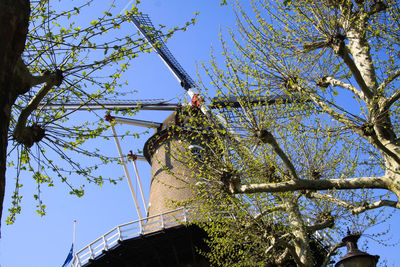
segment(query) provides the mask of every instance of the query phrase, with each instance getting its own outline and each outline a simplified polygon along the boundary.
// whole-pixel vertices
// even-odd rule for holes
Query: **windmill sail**
[[[185,90],[189,92],[190,96],[193,97],[193,93],[190,89],[194,88],[196,84],[171,53],[163,40],[163,36],[161,32],[155,30],[155,28],[148,15],[144,14],[132,15],[131,18],[133,23],[146,40],[154,49],[177,79]],[[299,98],[295,96],[277,95],[272,96],[267,96],[253,97],[247,100],[253,103],[257,103],[263,105],[271,105],[277,103],[287,104],[297,102],[295,101]],[[214,109],[224,108],[228,106],[240,108],[239,98],[231,97],[226,98],[214,98],[209,108]]]
[[[190,77],[179,63],[172,54],[167,47],[160,32],[156,31],[148,15],[144,14],[139,15],[132,15],[131,18],[133,23],[146,40],[154,49],[163,61],[174,75],[184,89],[188,90],[195,87],[195,84],[191,77]]]
[[[217,109],[229,107],[234,108],[240,108],[242,103],[258,105],[272,105],[277,103],[282,104],[288,104],[295,103],[299,101],[299,97],[295,95],[290,96],[286,95],[273,95],[271,96],[257,96],[259,97],[254,96],[250,97],[242,96],[216,97],[212,98],[210,108]]]

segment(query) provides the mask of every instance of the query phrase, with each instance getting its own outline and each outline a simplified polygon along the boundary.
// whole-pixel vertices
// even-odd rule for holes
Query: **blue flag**
[[[67,267],[71,260],[72,260],[73,256],[73,246],[74,248],[73,243],[71,247],[71,248],[63,265],[61,266],[63,267]]]

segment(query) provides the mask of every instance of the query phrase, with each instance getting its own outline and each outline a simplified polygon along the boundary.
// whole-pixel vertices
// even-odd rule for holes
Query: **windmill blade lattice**
[[[301,100],[300,96],[294,95],[273,95],[269,96],[235,96],[215,97],[211,99],[211,103],[210,108],[214,110],[228,123],[230,128],[243,137],[249,134],[243,127],[242,119],[244,114],[244,111],[251,112],[258,108],[268,108],[268,106],[279,105],[283,105],[287,106],[292,104],[296,104],[302,102],[311,102],[308,100]],[[284,115],[280,118],[285,118],[288,116]]]
[[[186,72],[169,50],[163,40],[163,36],[160,32],[155,30],[155,28],[150,19],[148,15],[144,14],[139,15],[135,15],[131,16],[132,21],[136,27],[148,42],[152,46],[162,59],[180,83],[182,87],[186,90],[188,90],[195,87],[195,83],[190,76]]]

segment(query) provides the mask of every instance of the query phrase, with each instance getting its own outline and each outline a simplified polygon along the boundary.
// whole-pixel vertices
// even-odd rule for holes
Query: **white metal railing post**
[[[118,240],[122,241],[123,239],[122,240],[122,235],[121,231],[120,226],[117,227],[118,235]]]
[[[94,259],[94,255],[93,250],[91,246],[92,245],[89,245],[90,259]]]
[[[77,266],[81,267],[81,263],[80,258],[77,254],[77,258],[78,264]]]
[[[160,215],[161,224],[161,228],[164,229],[165,227],[164,217],[162,213]]]
[[[104,235],[102,236],[103,242],[104,250],[108,250],[107,240],[106,239]]]
[[[187,216],[186,209],[184,206],[183,210],[184,218],[184,222],[186,225],[187,221]]]
[[[126,164],[118,138],[114,127],[112,124],[112,117],[108,115],[106,116],[106,120],[110,121],[111,125],[111,127],[118,152],[122,162],[124,171],[125,173],[132,196],[135,203],[136,209],[140,220],[141,218],[142,220],[142,215],[140,209],[132,183]]]
[[[139,223],[140,234],[141,236],[144,232],[143,226],[143,222],[140,218]]]

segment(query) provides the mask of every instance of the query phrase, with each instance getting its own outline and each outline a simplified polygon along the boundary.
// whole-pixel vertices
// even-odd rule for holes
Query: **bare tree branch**
[[[307,95],[312,101],[322,108],[322,110],[331,116],[339,122],[342,123],[364,138],[366,138],[365,133],[358,126],[354,124],[354,122],[344,116],[336,111],[329,105],[325,102],[319,98],[319,96],[309,90],[308,90],[297,85],[293,86],[292,85],[292,89],[298,91],[299,93]]]
[[[338,121],[350,128],[356,133],[360,135],[361,137],[365,138],[373,145],[381,151],[391,157],[400,165],[400,159],[395,152],[391,151],[393,150],[388,148],[391,147],[390,144],[384,145],[381,140],[374,131],[368,136],[360,127],[356,125],[350,120],[330,107],[330,106],[311,92],[302,88],[295,86],[294,88],[300,92],[308,95],[311,99],[314,102],[318,105],[327,113]]]
[[[322,265],[322,267],[326,267],[329,264],[331,256],[336,252],[336,250],[346,245],[344,244],[346,243],[341,242],[337,244],[331,248],[326,256],[324,261]]]
[[[306,231],[309,233],[313,233],[319,230],[325,229],[326,228],[330,228],[334,226],[334,221],[333,217],[330,217],[320,222],[316,223],[315,224],[306,226]]]
[[[315,41],[317,42],[305,43],[303,45],[303,49],[299,52],[303,53],[307,53],[316,50],[324,48],[329,47],[329,43],[325,41]]]
[[[264,210],[258,214],[254,216],[253,220],[246,223],[245,228],[249,228],[257,223],[259,219],[263,218],[263,216],[269,213],[277,211],[281,211],[286,210],[286,205],[282,204],[280,205],[274,206],[270,208]]]
[[[268,143],[282,160],[285,165],[288,169],[290,173],[293,180],[298,180],[299,178],[296,172],[296,170],[294,166],[291,161],[286,154],[281,148],[275,138],[268,130],[264,129],[258,133],[258,136],[263,143]]]
[[[385,1],[374,1],[370,8],[369,12],[366,13],[365,22],[366,22],[374,15],[378,13],[387,9],[387,5],[383,2]]]
[[[328,76],[329,77],[324,77],[322,80],[322,82],[329,84],[335,87],[337,87],[335,86],[341,87],[350,91],[360,99],[365,102],[369,101],[368,100],[365,96],[363,92],[359,90],[355,87],[350,84],[344,82],[340,80],[335,79],[334,77]]]
[[[351,210],[353,214],[358,214],[364,212],[364,211],[378,208],[383,207],[387,207],[400,208],[400,202],[396,201],[388,200],[381,200],[373,203],[367,204],[366,204],[360,207],[355,207],[355,208]]]
[[[49,82],[53,80],[58,77],[55,77],[55,72],[45,71],[39,75],[37,76],[32,75],[22,59],[20,58],[19,58],[16,64],[14,71],[21,81],[20,84],[22,85],[18,90],[18,94],[24,94],[30,90],[33,87],[43,83]]]
[[[347,202],[340,199],[336,198],[329,194],[324,194],[316,192],[308,192],[306,195],[307,197],[321,199],[329,201],[347,209],[353,209],[354,207],[350,204]]]
[[[288,258],[289,254],[289,250],[287,247],[282,254],[275,260],[275,264],[279,264],[278,265],[285,263],[283,262],[286,261]]]
[[[398,146],[390,143],[383,144],[381,140],[381,139],[385,137],[381,136],[378,137],[374,130],[371,135],[370,137],[370,141],[372,145],[373,145],[381,151],[385,153],[389,156],[399,164],[400,164],[400,157],[399,157],[397,152],[396,151],[398,148]],[[390,140],[384,139],[385,141],[389,141]]]
[[[378,88],[378,91],[381,91],[385,89],[389,84],[400,76],[400,68],[395,71],[395,72],[390,75],[382,82]],[[397,91],[396,93],[393,95],[397,95]],[[393,96],[389,98],[389,99],[393,97]]]
[[[260,213],[254,216],[254,220],[258,220],[258,219],[263,217],[265,214],[273,212],[278,211],[286,210],[287,209],[286,205],[282,204],[278,205],[277,205],[264,210]]]
[[[59,86],[62,81],[62,74],[60,70],[42,77],[47,81],[39,90],[36,94],[27,105],[21,112],[18,118],[14,131],[14,137],[16,141],[25,145],[29,147],[33,145],[33,142],[36,142],[34,135],[30,129],[26,127],[26,123],[29,116],[39,105],[41,101],[48,93],[54,86]]]
[[[365,177],[346,179],[315,180],[295,180],[277,183],[250,184],[248,185],[238,185],[233,193],[243,193],[250,194],[248,193],[275,192],[284,192],[306,190],[326,190],[335,189],[339,190],[350,189],[368,189],[366,188],[375,189],[379,188],[383,189],[387,189],[390,184],[390,180],[387,177],[383,176],[381,177]]]
[[[297,255],[295,247],[288,242],[287,242],[281,238],[277,238],[273,240],[273,244],[275,244],[281,246],[285,248],[285,250],[287,249],[290,254],[293,258],[297,265],[298,266],[305,267],[305,266],[302,262],[298,255]]]
[[[355,63],[349,54],[348,49],[344,43],[343,41],[343,44],[339,44],[337,49],[334,49],[337,54],[341,57],[348,67],[361,89],[364,94],[368,99],[372,99],[373,95],[373,94],[370,90],[365,82],[363,77],[360,71],[357,67]]]
[[[368,210],[384,207],[400,208],[400,202],[391,200],[380,200],[373,203],[368,203],[364,204],[361,206],[356,206],[347,202],[336,198],[331,195],[327,194],[323,194],[315,192],[310,192],[310,197],[327,200],[338,205],[347,209],[353,213],[354,214],[359,214]]]
[[[381,107],[381,111],[385,111],[389,109],[391,105],[397,101],[400,97],[400,91],[397,90],[397,91],[393,93],[390,97],[385,99],[382,104]],[[389,84],[400,76],[400,68],[399,68],[391,75],[384,80],[378,88],[378,92],[382,92]]]

